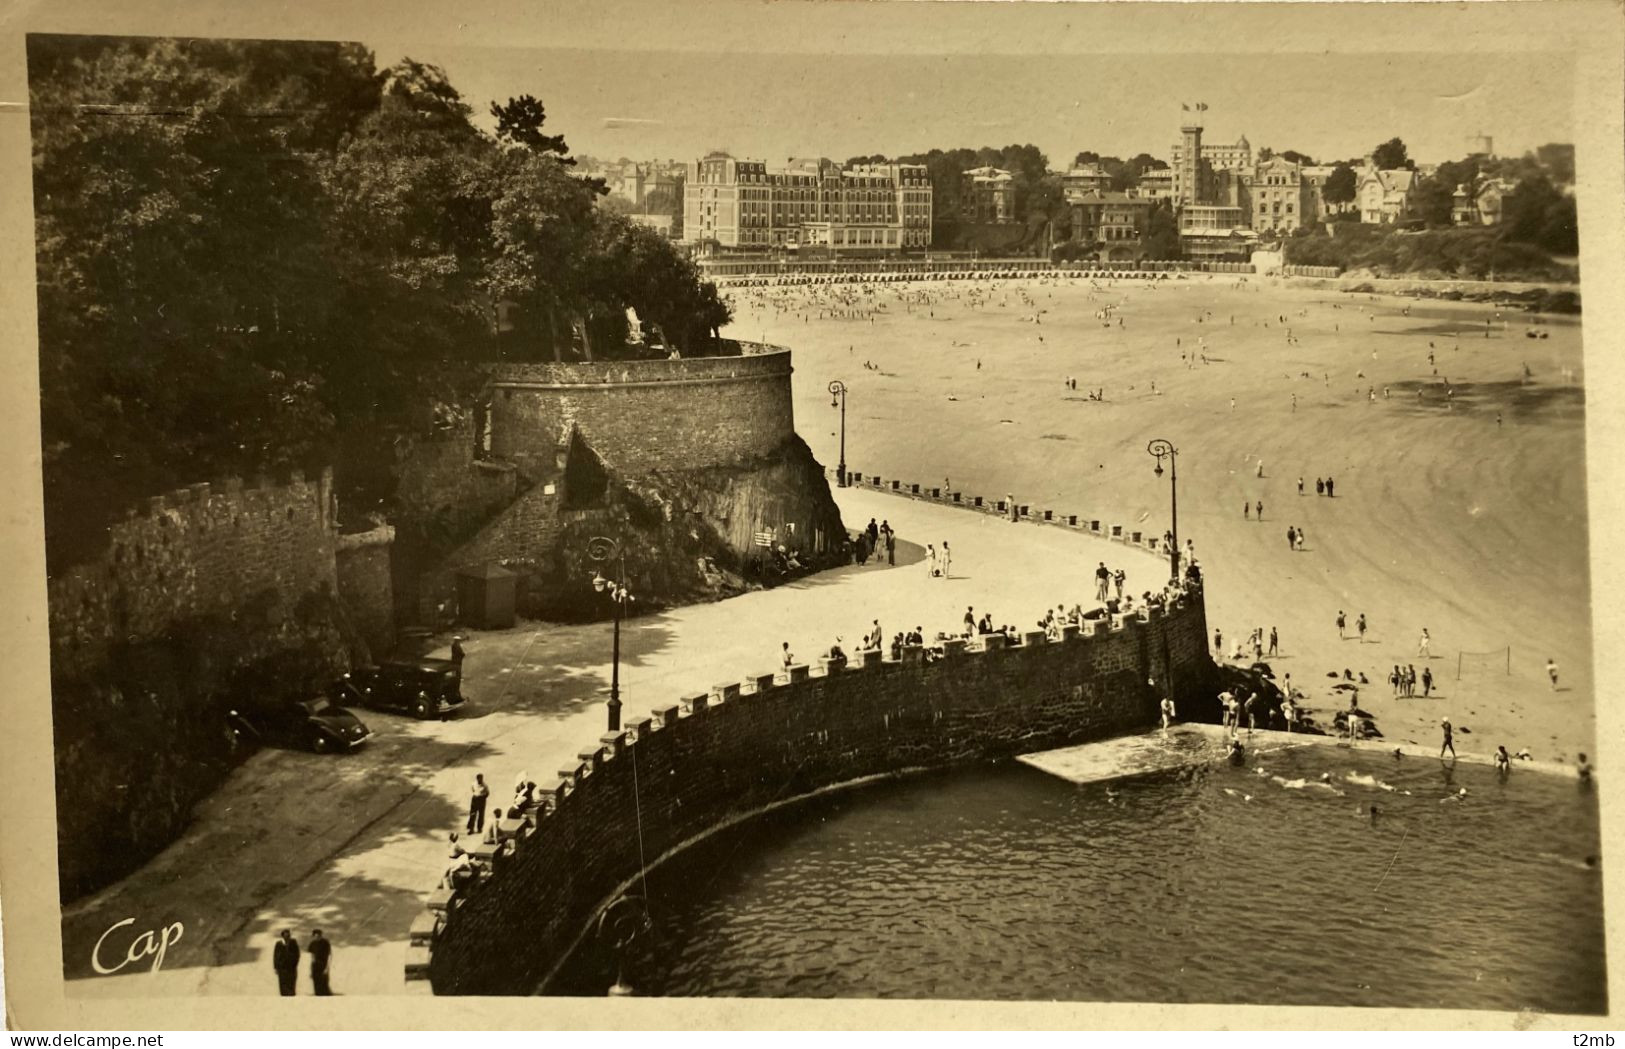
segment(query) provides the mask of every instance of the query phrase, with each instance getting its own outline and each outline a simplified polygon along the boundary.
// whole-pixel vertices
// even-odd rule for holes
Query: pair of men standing
[[[277,975],[281,996],[292,996],[296,993],[300,948],[288,929],[283,929],[273,951],[273,968]],[[320,929],[313,931],[306,949],[311,959],[310,972],[315,994],[319,996],[331,996],[330,975],[331,943],[324,938]]]

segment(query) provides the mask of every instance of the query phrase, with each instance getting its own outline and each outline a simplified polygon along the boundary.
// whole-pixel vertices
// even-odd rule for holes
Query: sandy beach
[[[838,460],[838,420],[825,386],[837,377],[849,385],[845,458],[850,469],[1101,518],[1160,535],[1169,525],[1168,478],[1156,478],[1145,444],[1160,436],[1179,447],[1179,538],[1192,540],[1208,581],[1208,619],[1231,643],[1257,627],[1278,629],[1281,655],[1268,661],[1325,714],[1348,705],[1328,674],[1366,675],[1358,697],[1387,741],[1436,748],[1447,716],[1462,750],[1527,749],[1540,761],[1568,762],[1594,745],[1585,487],[1583,362],[1578,317],[1534,317],[1511,308],[1294,288],[1288,281],[1197,277],[1153,282],[1055,278],[732,290],[737,318],[726,334],[787,345],[795,351],[797,428],[827,466]],[[1396,698],[1386,678],[1394,664],[1433,670],[1429,697]],[[1288,549],[1287,527],[1307,533],[1303,550]],[[1316,496],[1315,480],[1334,478],[1335,496]],[[1547,681],[1547,659],[1558,666],[1558,687]],[[1418,653],[1422,629],[1431,635],[1426,659]],[[1341,610],[1349,626],[1341,639],[1334,621]],[[1353,626],[1362,613],[1369,624],[1363,640]]]

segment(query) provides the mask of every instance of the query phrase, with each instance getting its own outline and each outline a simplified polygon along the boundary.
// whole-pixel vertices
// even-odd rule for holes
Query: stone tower
[[[1203,127],[1195,118],[1186,119],[1181,129],[1182,141],[1179,161],[1175,169],[1174,200],[1175,207],[1181,209],[1189,205],[1201,203],[1204,197],[1201,144]]]

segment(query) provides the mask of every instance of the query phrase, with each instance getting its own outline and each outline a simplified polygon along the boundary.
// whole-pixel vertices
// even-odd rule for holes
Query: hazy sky
[[[1498,152],[1519,152],[1548,141],[1572,141],[1572,65],[1558,55],[1326,54],[1078,54],[984,55],[758,54],[465,48],[367,39],[384,65],[405,54],[442,65],[454,83],[483,114],[489,100],[529,92],[545,102],[550,130],[564,133],[573,151],[608,157],[691,159],[714,147],[775,162],[791,156],[895,155],[937,148],[1034,142],[1059,166],[1083,148],[1126,157],[1142,151],[1166,158],[1183,116],[1181,102],[1207,102],[1205,139],[1228,142],[1245,133],[1252,144],[1335,158],[1358,156],[1397,134],[1420,160],[1456,159],[1466,152],[1467,136],[1480,131],[1494,136]]]
[[[387,65],[405,55],[441,65],[480,112],[494,98],[534,93],[575,151],[598,155],[690,159],[716,146],[775,162],[793,155],[899,154],[928,148],[1034,142],[1060,165],[1082,148],[1128,156],[1141,150],[1164,156],[1177,135],[1181,101],[1206,101],[1208,138],[1218,142],[1245,132],[1253,144],[1332,157],[1356,156],[1397,133],[1423,161],[1459,157],[1473,131],[1491,134],[1502,153],[1575,137],[1575,49],[1583,47],[1609,3],[1167,3],[796,0],[295,0],[249,4],[236,0],[18,0],[0,7],[0,25],[37,31],[361,40]]]

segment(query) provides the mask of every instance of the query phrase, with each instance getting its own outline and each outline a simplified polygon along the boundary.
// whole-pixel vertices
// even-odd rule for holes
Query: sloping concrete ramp
[[[1225,731],[1218,725],[1177,725],[1164,732],[1159,729],[1136,735],[1118,737],[1071,747],[1022,755],[1017,760],[1077,784],[1101,782],[1222,760],[1225,752]],[[1259,749],[1243,735],[1243,742],[1250,754]],[[1277,741],[1263,749],[1280,749],[1284,741]]]

